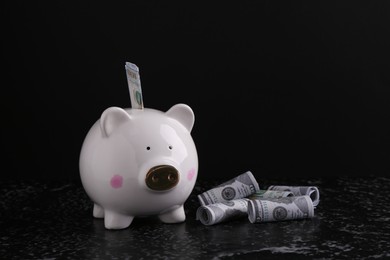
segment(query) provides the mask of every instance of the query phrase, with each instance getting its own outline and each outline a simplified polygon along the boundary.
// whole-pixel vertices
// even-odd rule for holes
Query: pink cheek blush
[[[187,179],[190,181],[193,179],[196,173],[194,168],[193,168],[189,171],[188,171],[187,175]]]
[[[120,175],[114,175],[111,179],[110,183],[112,188],[113,188],[117,189],[122,187],[123,183],[123,177]]]

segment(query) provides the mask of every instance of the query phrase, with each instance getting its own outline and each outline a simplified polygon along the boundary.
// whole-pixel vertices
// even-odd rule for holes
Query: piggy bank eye
[[[171,151],[173,149],[172,145],[169,145],[168,147]]]
[[[152,147],[148,146],[147,145],[146,150],[150,150],[151,148]]]

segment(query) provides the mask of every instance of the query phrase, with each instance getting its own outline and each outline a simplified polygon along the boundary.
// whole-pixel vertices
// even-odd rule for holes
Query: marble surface
[[[261,178],[254,174],[262,189],[274,184],[283,185],[314,185],[320,188],[321,200],[312,219],[267,223],[251,224],[247,218],[242,218],[212,226],[205,226],[195,219],[195,213],[199,204],[196,195],[220,183],[225,180],[199,181],[185,205],[187,221],[179,224],[164,224],[154,217],[135,219],[129,228],[117,231],[105,230],[102,220],[92,218],[92,204],[79,182],[5,181],[0,183],[0,259],[284,259],[288,257],[294,259],[390,259],[390,178],[377,176],[297,179],[277,178]]]

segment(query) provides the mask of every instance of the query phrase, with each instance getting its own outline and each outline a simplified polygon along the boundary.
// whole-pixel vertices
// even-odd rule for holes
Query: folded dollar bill
[[[142,109],[144,108],[140,78],[139,69],[137,65],[126,61],[125,66],[126,73],[128,84],[129,89],[131,104],[132,108],[137,109]]]
[[[229,220],[236,219],[242,217],[247,216],[247,211],[248,199],[239,199],[235,200],[230,200],[230,201],[201,206],[197,210],[196,214],[196,218],[201,221],[202,224],[207,225],[212,225],[223,222]]]
[[[278,198],[289,197],[293,196],[292,192],[284,191],[260,190],[249,196],[247,198],[241,199],[230,200],[230,201],[211,204],[207,205],[203,205],[199,207],[196,213],[196,219],[201,221],[202,224],[207,225],[212,225],[231,220],[239,218],[243,216],[247,216],[248,204],[249,199],[257,199]]]
[[[314,208],[312,199],[307,195],[299,196],[287,197],[275,199],[254,199],[248,201],[248,210],[247,212],[249,221],[252,223],[279,221],[298,219],[310,218],[314,216]]]
[[[201,206],[217,203],[230,201],[231,200],[244,198],[255,193],[256,192],[260,191],[259,185],[251,172],[249,171],[244,173],[209,190],[204,192],[198,196]]]
[[[261,190],[253,194],[248,197],[250,199],[259,199],[276,198],[291,197],[295,195],[292,192],[288,191],[269,190]]]
[[[277,185],[273,185],[268,187],[268,190],[279,191],[287,191],[291,192],[296,196],[308,195],[311,199],[313,202],[314,207],[315,207],[319,204],[320,198],[320,194],[319,189],[315,186],[287,186]]]

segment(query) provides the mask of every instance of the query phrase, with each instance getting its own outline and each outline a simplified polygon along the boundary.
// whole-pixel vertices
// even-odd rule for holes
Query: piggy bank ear
[[[107,137],[111,135],[114,130],[124,123],[128,122],[131,119],[129,115],[124,109],[117,107],[110,107],[105,110],[102,114],[100,120],[100,126],[104,137]]]
[[[175,119],[181,123],[190,133],[192,129],[194,124],[195,118],[194,114],[192,110],[188,105],[184,104],[177,104],[173,106],[166,112],[167,116],[171,118]]]

